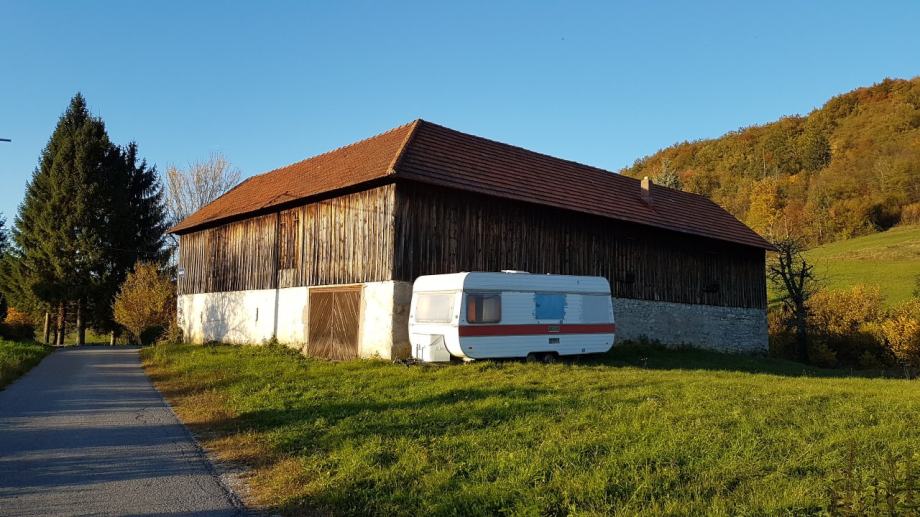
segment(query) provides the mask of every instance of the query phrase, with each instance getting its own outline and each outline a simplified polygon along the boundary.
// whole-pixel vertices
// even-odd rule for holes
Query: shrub
[[[819,291],[809,301],[809,337],[811,342],[809,353],[811,361],[822,366],[832,366],[837,365],[862,367],[866,366],[875,367],[890,360],[890,354],[880,334],[880,327],[885,315],[882,296],[878,288],[858,285],[849,289]]]
[[[895,308],[891,313],[880,325],[880,331],[895,357],[903,364],[920,368],[920,299],[912,299]]]
[[[0,327],[0,334],[3,338],[16,341],[26,341],[34,339],[35,329],[35,325],[28,313],[20,311],[13,307],[9,307],[5,319]]]
[[[828,346],[824,340],[813,339],[809,341],[807,350],[809,363],[824,368],[833,368],[838,366],[838,360],[836,352]]]
[[[920,202],[916,202],[904,206],[901,211],[900,220],[901,224],[920,224]]]
[[[823,290],[817,293],[809,301],[810,317],[810,322],[820,334],[844,335],[856,333],[866,324],[880,321],[883,311],[883,299],[878,287],[869,287],[861,285],[856,285],[849,289],[835,290]]]
[[[792,326],[788,312],[781,307],[771,307],[767,314],[769,353],[772,357],[787,359],[796,359],[796,337],[792,330]]]
[[[127,330],[133,341],[148,344],[154,341],[169,325],[175,311],[175,287],[169,277],[161,272],[155,263],[147,262],[138,262],[126,278],[113,304],[114,319]]]
[[[160,337],[160,341],[164,343],[175,344],[184,342],[184,334],[175,317],[171,315],[169,324]]]

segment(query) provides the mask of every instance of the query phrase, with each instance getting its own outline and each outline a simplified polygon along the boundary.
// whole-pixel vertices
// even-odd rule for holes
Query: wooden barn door
[[[357,358],[359,354],[358,342],[361,301],[361,286],[357,286],[311,289],[309,297],[308,355],[338,360]]]

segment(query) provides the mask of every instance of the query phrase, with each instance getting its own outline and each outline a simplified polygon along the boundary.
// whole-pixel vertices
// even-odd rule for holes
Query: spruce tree
[[[58,343],[62,345],[68,305],[86,299],[91,295],[94,274],[99,268],[102,257],[103,240],[97,219],[98,197],[106,179],[106,165],[111,159],[112,146],[103,122],[89,113],[84,98],[78,92],[60,119],[40,158],[39,165],[33,174],[17,216],[13,233],[14,240],[20,251],[27,282],[36,297],[57,310],[58,330]]]
[[[115,295],[129,272],[138,260],[160,263],[165,261],[166,253],[164,245],[166,219],[162,188],[155,167],[148,166],[145,160],[138,158],[137,145],[133,142],[123,148],[117,148],[113,150],[110,170],[112,174],[105,193],[105,209],[99,212],[105,219],[102,223],[106,229],[106,267],[98,279],[98,290],[89,305],[93,326],[99,331],[113,331],[117,329],[112,316],[112,305]]]
[[[58,122],[29,183],[12,232],[16,249],[0,268],[0,278],[3,284],[16,280],[21,281],[20,293],[14,293],[26,305],[33,296],[35,301],[57,312],[58,342],[62,344],[68,308],[75,309],[79,340],[82,344],[87,322],[105,331],[112,329],[111,303],[118,286],[138,258],[158,259],[164,231],[164,213],[161,190],[155,169],[138,159],[136,144],[121,148],[111,142],[101,119],[90,114],[84,98],[78,92]],[[8,286],[3,290],[16,291]]]

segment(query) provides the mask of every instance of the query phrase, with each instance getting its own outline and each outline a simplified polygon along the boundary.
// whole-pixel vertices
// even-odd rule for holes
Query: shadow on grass
[[[877,370],[827,369],[788,360],[752,355],[723,353],[687,347],[681,348],[669,348],[658,345],[628,343],[614,347],[609,353],[581,357],[574,360],[576,364],[603,366],[627,366],[645,368],[655,370],[698,370],[736,372],[797,377],[846,378],[870,378],[901,379],[908,378],[906,371],[898,369]]]
[[[625,366],[660,370],[704,370],[802,377],[874,377],[873,373],[817,369],[790,361],[689,349],[621,345],[606,354],[571,360],[584,376],[567,367],[524,364],[514,361],[484,361],[466,365],[395,365],[380,361],[327,362],[301,359],[299,354],[276,349],[225,347],[186,348],[192,357],[177,355],[172,366],[168,347],[153,355],[165,363],[149,373],[169,398],[186,399],[190,413],[199,411],[203,419],[187,425],[198,435],[227,440],[215,444],[233,462],[264,470],[256,478],[270,513],[323,514],[319,509],[340,514],[398,514],[434,500],[425,510],[431,514],[496,514],[525,504],[519,513],[565,514],[571,507],[551,482],[558,473],[577,475],[607,463],[617,448],[574,433],[571,442],[546,443],[542,425],[557,425],[568,415],[574,404],[592,404],[606,396],[606,390],[618,390],[616,404],[655,414],[657,404],[646,404],[657,391],[643,389],[662,380],[658,375],[618,375]],[[650,486],[676,468],[670,451],[662,463],[643,463],[644,470],[635,474],[643,486]],[[503,440],[511,440],[524,457],[497,456],[495,461],[473,458],[484,449],[499,448]],[[629,499],[639,488],[628,475],[625,484],[611,484],[607,496],[614,506]],[[511,475],[530,472],[545,499],[538,500]],[[560,395],[559,385],[585,378],[590,397],[580,398],[581,387],[575,384]],[[423,479],[411,463],[432,461]],[[237,403],[217,395],[241,396],[245,402]],[[649,502],[667,491],[648,493]],[[207,404],[223,410],[205,411]],[[544,370],[552,382],[542,382]],[[664,379],[663,384],[674,385],[673,379]],[[622,391],[639,387],[635,394]]]

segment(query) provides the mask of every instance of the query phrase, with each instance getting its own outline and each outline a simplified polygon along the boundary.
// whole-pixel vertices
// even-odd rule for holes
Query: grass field
[[[887,304],[894,305],[909,298],[915,285],[915,279],[920,273],[920,226],[895,227],[888,231],[828,244],[808,251],[805,256],[816,266],[816,273],[826,286],[832,289],[849,287],[856,284],[877,285],[885,296]],[[770,299],[774,300],[776,296],[771,287]]]
[[[182,418],[219,457],[251,466],[249,501],[284,514],[471,515],[561,515],[818,514],[828,507],[832,494],[872,494],[873,478],[899,480],[920,443],[920,381],[847,377],[845,372],[808,369],[796,363],[705,352],[623,348],[597,359],[551,365],[510,362],[409,366],[379,361],[331,362],[307,359],[277,347],[162,345],[142,351],[146,369]]]
[[[51,351],[51,347],[46,347],[40,344],[29,342],[17,342],[0,340],[0,389],[7,385],[40,362],[42,358]]]

